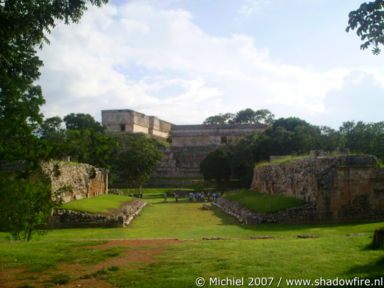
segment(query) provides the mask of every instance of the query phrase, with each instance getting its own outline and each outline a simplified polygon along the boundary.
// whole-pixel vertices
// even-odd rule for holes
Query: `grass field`
[[[92,213],[108,213],[110,209],[119,209],[120,205],[128,201],[133,199],[127,196],[114,195],[110,194],[106,194],[97,197],[78,200],[72,201],[64,204],[58,207],[62,209],[73,210]]]
[[[348,279],[355,277],[370,278],[382,277],[384,269],[384,251],[368,249],[373,230],[383,227],[384,223],[324,225],[240,225],[232,218],[225,215],[219,210],[202,210],[202,203],[190,203],[183,199],[177,204],[172,198],[165,202],[162,197],[163,190],[153,189],[145,189],[143,198],[150,203],[128,228],[114,228],[66,229],[49,231],[47,235],[35,238],[29,243],[4,241],[6,235],[0,232],[0,279],[13,285],[3,287],[20,287],[25,284],[34,287],[43,287],[56,284],[62,278],[76,287],[197,287],[194,280],[198,277],[203,277],[208,281],[210,277],[244,277],[244,287],[248,287],[248,277],[274,277],[275,281],[271,287],[276,287],[278,278],[284,279],[279,287],[287,287],[284,280],[294,278],[316,279],[320,277],[333,279],[337,277]],[[181,241],[159,240],[116,240],[120,239],[153,239],[176,238]],[[225,240],[202,241],[202,237],[219,237]],[[265,236],[272,235],[272,239],[250,239],[251,236]],[[311,235],[317,238],[298,239],[296,235]],[[219,287],[208,283],[204,287]]]

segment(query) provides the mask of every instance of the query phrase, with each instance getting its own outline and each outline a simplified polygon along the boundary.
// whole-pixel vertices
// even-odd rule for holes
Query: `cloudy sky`
[[[50,36],[51,43],[39,53],[45,64],[40,81],[46,101],[43,111],[47,117],[72,113],[88,113],[101,120],[101,109],[131,109],[161,118],[176,124],[199,124],[208,116],[228,112],[234,113],[244,108],[269,109],[278,117],[296,116],[318,125],[327,125],[337,129],[344,121],[351,120],[373,122],[384,120],[384,55],[375,56],[369,51],[359,50],[360,41],[355,34],[345,32],[349,11],[356,9],[363,0],[133,0],[125,1],[112,0],[109,4],[101,8],[90,7],[79,24],[58,25]]]

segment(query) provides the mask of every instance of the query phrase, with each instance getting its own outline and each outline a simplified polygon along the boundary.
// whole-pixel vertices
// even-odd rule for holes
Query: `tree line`
[[[219,148],[207,155],[200,165],[200,170],[205,179],[214,179],[218,182],[232,178],[240,179],[243,185],[248,186],[252,180],[253,170],[255,164],[259,162],[268,161],[270,156],[275,155],[299,155],[308,153],[312,150],[339,151],[348,149],[351,153],[357,153],[373,155],[380,159],[384,159],[384,122],[370,123],[348,121],[342,124],[340,128],[336,130],[326,126],[320,126],[312,125],[304,120],[294,117],[288,118],[270,119],[270,125],[263,134],[251,134],[238,141]],[[246,111],[253,110],[248,108],[239,112],[235,115],[242,115],[242,111]],[[245,124],[255,123],[251,120]],[[214,116],[206,119],[213,119]],[[269,112],[268,115],[274,115]]]

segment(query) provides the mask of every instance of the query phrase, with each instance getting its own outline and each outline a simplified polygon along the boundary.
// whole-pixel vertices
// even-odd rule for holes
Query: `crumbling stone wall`
[[[207,147],[212,146],[217,147],[232,143],[252,133],[263,133],[268,126],[261,124],[238,124],[236,125],[174,125],[171,132],[172,138],[172,147]]]
[[[378,167],[376,158],[368,156],[346,156],[330,157],[312,157],[300,161],[269,165],[255,168],[251,189],[264,193],[274,195],[283,195],[295,197],[314,204],[316,209],[314,220],[321,222],[329,222],[384,219],[384,169]]]
[[[112,211],[106,214],[94,214],[83,212],[71,210],[67,210],[57,209],[51,217],[49,222],[50,228],[71,228],[94,227],[127,227],[132,221],[136,217],[140,215],[140,213],[147,203],[140,199],[135,198],[131,201],[122,205],[117,211]]]
[[[50,162],[43,164],[43,170],[49,179],[52,189],[52,197],[56,199],[61,199],[62,203],[65,203],[74,200],[93,197],[108,193],[108,169],[96,168],[91,165],[83,163],[63,162],[54,162]]]
[[[200,164],[203,160],[209,153],[216,148],[210,147],[193,147],[187,148],[179,147],[169,147],[163,151],[163,155],[164,155],[161,166],[157,170],[156,177],[186,177],[184,178],[193,177],[203,177],[200,173]]]
[[[236,218],[240,222],[246,224],[278,223],[281,224],[297,224],[310,223],[314,221],[314,204],[309,203],[299,206],[289,208],[279,211],[273,213],[269,213],[259,212],[251,210],[246,207],[235,201],[231,201],[227,199],[223,198],[218,198],[215,202],[211,203],[215,206],[220,208],[225,213]]]

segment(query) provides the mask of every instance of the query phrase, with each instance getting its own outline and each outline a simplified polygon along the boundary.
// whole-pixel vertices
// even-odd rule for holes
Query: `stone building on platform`
[[[170,136],[172,140],[171,146],[164,151],[164,157],[162,166],[158,170],[157,177],[201,177],[199,170],[200,162],[212,151],[218,147],[232,143],[252,133],[263,133],[267,127],[261,124],[249,125],[176,125],[153,116],[149,116],[129,109],[123,110],[102,110],[102,124],[106,127],[107,131],[126,133],[141,133],[165,139]]]
[[[102,124],[106,127],[107,131],[116,132],[138,133],[142,133],[162,138],[166,138],[168,137],[172,127],[171,123],[161,120],[154,116],[148,116],[142,113],[127,109],[122,110],[102,110]]]

